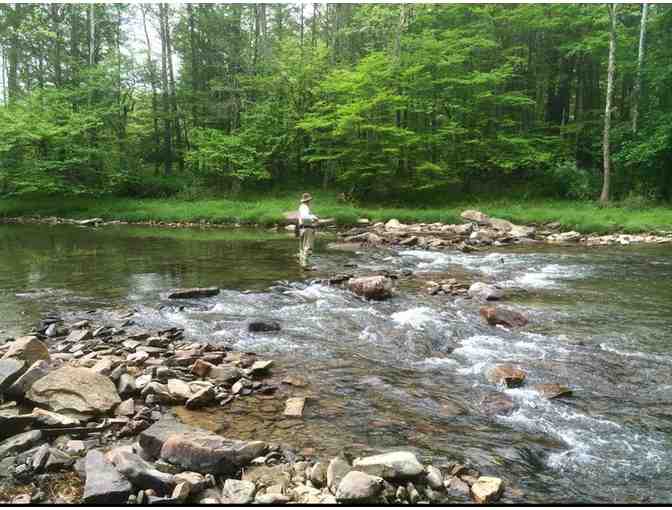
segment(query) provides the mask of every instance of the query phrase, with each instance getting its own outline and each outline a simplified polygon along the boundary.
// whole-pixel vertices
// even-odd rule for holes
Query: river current
[[[121,308],[136,310],[133,320],[151,328],[178,326],[193,340],[225,344],[275,360],[274,379],[299,378],[307,383],[284,391],[309,397],[303,420],[282,419],[283,398],[241,399],[228,408],[180,413],[181,418],[232,437],[271,439],[332,456],[344,447],[358,454],[397,448],[409,449],[438,466],[455,460],[478,466],[482,472],[503,477],[512,489],[503,501],[522,503],[672,503],[672,256],[672,246],[584,247],[545,246],[498,248],[475,254],[417,250],[344,252],[327,249],[326,240],[318,241],[315,273],[302,274],[295,259],[295,240],[285,235],[262,232],[214,230],[164,230],[135,227],[86,228],[0,225],[0,339],[27,332],[43,314],[52,312],[82,314],[93,308],[111,316]],[[506,304],[529,316],[530,324],[518,331],[489,327],[479,319],[477,303],[461,298],[427,295],[420,280],[453,277],[464,280],[493,282],[507,289]],[[385,302],[365,302],[343,289],[313,282],[324,274],[353,271],[364,274],[380,270],[411,271],[416,277],[399,280],[395,297]],[[497,363],[514,363],[528,372],[526,386],[503,390],[488,382],[484,374]],[[169,288],[218,285],[223,291],[216,297],[176,303],[164,299]],[[487,416],[481,402],[501,390],[511,395],[516,410],[508,416]],[[530,388],[537,383],[560,383],[574,390],[571,398],[546,401]],[[245,322],[259,318],[280,320],[283,329],[277,333],[248,333]]]

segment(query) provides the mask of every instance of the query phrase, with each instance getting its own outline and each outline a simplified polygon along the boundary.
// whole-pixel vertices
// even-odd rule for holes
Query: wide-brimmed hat
[[[311,193],[303,193],[302,197],[301,198],[301,203],[306,203],[311,201],[313,197],[309,194]]]

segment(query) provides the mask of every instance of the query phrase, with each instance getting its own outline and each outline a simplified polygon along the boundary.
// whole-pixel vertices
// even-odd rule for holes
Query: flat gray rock
[[[174,476],[170,474],[162,472],[156,469],[149,463],[145,461],[139,456],[122,448],[118,448],[109,452],[108,457],[118,471],[134,485],[134,487],[144,489],[152,489],[161,495],[169,495],[172,491],[175,484]]]
[[[399,451],[355,459],[353,463],[353,469],[359,469],[383,478],[387,480],[405,479],[414,478],[418,476],[424,472],[424,466],[420,463],[412,452],[403,451]]]
[[[27,398],[56,412],[71,411],[83,414],[106,414],[121,402],[117,389],[110,378],[96,373],[91,370],[83,368],[65,366],[51,372],[36,382],[27,394]]]
[[[26,363],[22,360],[18,359],[0,359],[0,393],[4,393],[22,374],[25,370]]]
[[[24,373],[19,376],[16,380],[5,392],[8,395],[12,397],[23,397],[30,389],[36,381],[47,375],[49,371],[49,363],[44,360],[38,360],[31,365]]]
[[[140,445],[151,458],[159,458],[163,446],[165,442],[170,436],[174,434],[195,432],[201,429],[186,425],[169,415],[166,415],[147,429],[141,432],[138,439]]]
[[[0,459],[10,456],[14,456],[35,446],[42,440],[42,433],[39,431],[31,431],[19,434],[9,438],[0,443]]]
[[[247,464],[253,459],[263,454],[267,447],[266,443],[260,442],[248,442],[228,439],[208,431],[198,430],[187,433],[170,434],[161,448],[160,457],[161,459],[182,469],[201,473],[224,474],[233,474],[241,467]]]
[[[112,463],[106,460],[104,455],[99,450],[93,450],[88,452],[85,461],[86,480],[82,502],[85,504],[95,504],[118,505],[125,504],[129,496],[133,490],[132,484],[116,470]]]
[[[223,503],[234,505],[242,505],[251,503],[254,499],[256,490],[256,486],[254,482],[232,479],[227,479],[224,484],[222,496]]]

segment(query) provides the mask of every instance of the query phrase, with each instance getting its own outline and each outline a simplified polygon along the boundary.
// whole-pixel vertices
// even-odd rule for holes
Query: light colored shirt
[[[299,221],[299,225],[310,225],[317,220],[317,216],[313,215],[310,211],[309,207],[306,203],[302,203],[299,207],[299,216],[298,214]]]

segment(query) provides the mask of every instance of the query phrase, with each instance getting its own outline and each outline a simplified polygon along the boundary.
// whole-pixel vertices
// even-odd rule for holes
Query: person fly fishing
[[[308,193],[303,193],[300,203],[297,222],[297,228],[299,239],[299,258],[300,264],[304,269],[308,268],[308,258],[312,255],[315,236],[315,229],[318,225],[319,218],[310,212],[310,204],[312,200],[312,196]]]

